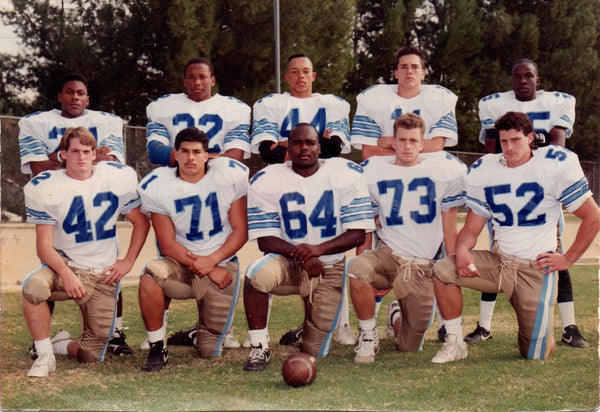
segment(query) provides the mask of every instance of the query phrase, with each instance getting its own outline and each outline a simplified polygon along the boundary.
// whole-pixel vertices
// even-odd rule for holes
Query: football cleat
[[[233,334],[233,328],[231,328],[226,334],[224,340],[223,347],[226,349],[233,349],[238,348],[241,346],[239,342],[235,337]]]
[[[369,364],[374,362],[375,357],[379,350],[379,341],[377,331],[376,329],[366,331],[360,330],[360,334],[358,340],[358,345],[355,349],[356,354],[354,360],[355,363]]]
[[[392,319],[393,319],[396,313],[401,314],[399,302],[396,300],[394,300],[388,304],[388,314],[385,331],[386,333],[386,338],[391,339],[395,339],[395,334],[394,327]]]
[[[436,363],[438,364],[456,361],[467,358],[468,354],[467,346],[463,340],[459,339],[454,335],[447,334],[445,342],[441,349],[440,349],[432,359],[432,363]]]
[[[573,347],[580,348],[584,348],[589,347],[589,343],[584,339],[579,330],[577,326],[573,324],[568,326],[564,328],[562,336],[562,342]]]
[[[445,338],[447,334],[446,330],[445,325],[443,325],[438,329],[437,334],[438,340],[441,342],[445,342]]]
[[[492,332],[479,325],[479,322],[477,322],[477,326],[475,330],[469,334],[464,338],[464,342],[471,344],[476,344],[484,341],[493,338]]]
[[[47,377],[50,373],[54,373],[56,369],[56,364],[55,357],[53,353],[43,353],[38,356],[29,370],[28,369],[27,376],[30,377],[36,377],[40,378]]]
[[[350,327],[346,324],[338,328],[336,342],[343,345],[355,345],[357,340],[356,336],[355,336]]]
[[[168,359],[168,350],[164,343],[163,339],[156,342],[150,343],[150,352],[146,361],[146,362],[142,368],[145,371],[150,372],[159,371],[165,367],[167,363]]]
[[[261,371],[265,369],[270,360],[271,354],[269,347],[263,349],[262,343],[257,346],[251,346],[251,349],[248,360],[245,364],[243,369],[246,371]]]
[[[32,343],[28,350],[28,353],[32,360],[38,359],[37,358],[38,356],[36,348],[34,343]]]
[[[197,327],[195,326],[187,330],[181,330],[170,335],[167,341],[167,345],[180,346],[194,346],[194,342],[196,337],[197,331]]]
[[[108,344],[108,348],[110,352],[116,355],[132,355],[133,351],[131,347],[127,344],[125,340],[126,336],[124,332],[119,329],[115,329],[114,333]]]
[[[303,323],[298,328],[287,331],[280,339],[279,343],[280,345],[291,346],[299,347],[302,340]]]

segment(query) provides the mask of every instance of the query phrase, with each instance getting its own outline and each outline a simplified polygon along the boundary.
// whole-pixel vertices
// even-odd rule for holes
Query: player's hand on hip
[[[207,275],[220,289],[224,289],[230,284],[231,284],[233,280],[231,274],[225,269],[221,267],[217,266]]]
[[[74,299],[83,298],[86,294],[85,288],[78,276],[71,272],[62,277],[65,292],[68,297]]]
[[[559,253],[548,252],[544,253],[536,255],[536,267],[541,270],[543,270],[546,275],[555,271],[566,270],[571,266],[571,262],[563,255]]]
[[[475,265],[475,260],[473,254],[469,250],[461,249],[457,249],[456,254],[456,265],[458,274],[462,277],[476,277],[480,275],[479,271]]]

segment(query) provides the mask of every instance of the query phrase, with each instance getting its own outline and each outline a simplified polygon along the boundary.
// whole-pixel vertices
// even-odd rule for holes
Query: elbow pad
[[[269,164],[283,163],[287,150],[285,147],[277,145],[272,151],[270,148],[273,143],[272,141],[264,141],[259,144],[259,152],[261,157],[263,161]]]
[[[150,141],[147,145],[147,151],[148,157],[151,163],[160,165],[169,166],[172,147],[163,144],[157,141]]]
[[[329,138],[320,138],[321,152],[320,158],[326,158],[337,157],[341,152],[343,144],[341,138],[338,136],[332,136]]]

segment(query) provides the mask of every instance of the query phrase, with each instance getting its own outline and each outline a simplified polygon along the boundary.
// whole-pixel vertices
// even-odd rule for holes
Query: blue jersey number
[[[546,214],[544,213],[532,216],[533,212],[542,201],[544,197],[544,191],[542,186],[535,182],[522,183],[517,189],[515,193],[516,197],[530,197],[529,201],[517,212],[517,226],[538,226],[546,223]],[[484,190],[486,200],[493,214],[501,216],[495,216],[492,218],[501,226],[513,226],[515,218],[511,209],[506,203],[496,203],[494,198],[499,195],[511,194],[511,186],[507,184],[489,187],[485,187]]]
[[[204,233],[200,229],[200,224],[202,208],[202,199],[197,195],[174,200],[176,213],[184,213],[186,208],[191,207],[191,213],[189,230],[186,234],[186,238],[190,241],[198,241],[204,239]],[[208,236],[211,237],[221,232],[223,229],[216,192],[211,192],[204,201],[204,205],[210,209],[213,222],[213,228],[208,232]]]
[[[50,130],[49,135],[49,140],[54,140],[62,138],[67,128],[65,127],[60,128],[58,127],[54,127]],[[92,133],[96,140],[97,142],[98,140],[98,136],[97,127],[93,126],[94,127],[89,127],[88,130]],[[58,151],[58,148],[55,150]]]
[[[300,210],[290,210],[290,203],[298,205],[305,205],[305,199],[303,195],[297,192],[283,194],[279,201],[282,212],[282,217],[284,225],[284,230],[290,239],[295,239],[304,238],[307,234],[307,218],[304,212]],[[308,221],[314,227],[321,227],[321,238],[330,237],[335,235],[337,222],[334,211],[334,198],[332,190],[326,190],[323,194],[308,217]]]
[[[62,228],[66,234],[71,234],[75,233],[75,239],[76,243],[90,242],[94,240],[94,235],[92,231],[92,224],[87,218],[83,199],[82,195],[74,197],[68,212],[62,224]],[[93,207],[105,207],[105,209],[94,225],[96,236],[96,240],[102,240],[116,237],[116,225],[114,224],[109,228],[105,227],[107,223],[112,219],[116,212],[118,207],[118,198],[113,192],[101,192],[96,195],[93,200]]]
[[[420,204],[424,206],[424,210],[416,210],[409,213],[411,219],[418,224],[432,223],[436,216],[437,208],[435,201],[436,193],[435,183],[428,177],[413,179],[408,185],[408,192],[419,192],[420,188],[424,188],[424,194],[419,197]],[[393,190],[393,195],[390,215],[385,217],[387,226],[401,225],[405,222],[400,214],[401,205],[404,192],[404,184],[401,179],[378,181],[378,190],[380,195],[386,194],[389,190]]]
[[[299,122],[299,108],[292,108],[288,114],[284,119],[281,126],[280,135],[285,138],[289,138],[289,135],[294,126],[296,126]],[[326,128],[326,113],[325,108],[319,108],[316,113],[311,122],[311,124],[317,131],[320,137]]]
[[[402,108],[396,108],[392,113],[390,118],[393,122],[394,121],[399,117],[401,116],[403,112]],[[417,110],[413,110],[412,114],[413,113],[420,116],[420,109],[415,109]]]
[[[197,123],[192,115],[188,113],[182,113],[174,115],[173,119],[173,126],[176,127],[183,123],[187,127],[193,127],[197,126],[206,133],[210,140],[222,130],[223,124],[222,118],[217,114],[205,114],[200,117]],[[215,144],[211,144],[208,152],[220,152],[220,147]]]

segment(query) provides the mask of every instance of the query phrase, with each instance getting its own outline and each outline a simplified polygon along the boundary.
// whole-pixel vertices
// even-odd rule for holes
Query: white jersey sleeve
[[[91,178],[84,180],[69,179],[65,170],[48,171],[38,174],[24,187],[27,216],[27,222],[37,224],[54,225],[54,247],[80,267],[87,267],[100,270],[114,263],[118,256],[118,240],[116,236],[116,222],[119,214],[126,214],[141,204],[136,190],[137,184],[137,173],[131,168],[115,162],[101,162],[94,167],[94,172]]]
[[[253,240],[265,236],[276,236],[292,244],[306,243],[316,245],[332,239],[351,229],[363,229],[370,231],[374,229],[373,214],[362,170],[357,164],[341,158],[321,159],[319,170],[311,176],[304,178],[292,171],[290,162],[268,166],[256,174],[251,180],[248,201],[249,238]],[[326,264],[333,264],[343,259],[343,252],[332,255],[322,256],[321,260]]]
[[[419,164],[408,167],[395,165],[395,156],[375,156],[366,160],[363,165],[371,199],[378,215],[381,226],[377,233],[380,238],[400,256],[433,259],[436,255],[443,240],[443,229],[441,213],[464,203],[464,177],[466,173],[466,166],[458,159],[444,152],[435,152],[421,155]]]
[[[19,143],[22,173],[31,173],[30,162],[49,160],[48,156],[57,151],[62,137],[67,128],[80,126],[88,128],[96,139],[98,146],[105,146],[109,148],[108,154],[114,155],[119,162],[124,164],[123,123],[121,118],[112,114],[98,111],[86,110],[82,116],[75,118],[67,118],[62,116],[60,110],[55,109],[49,111],[32,113],[19,120]]]
[[[175,240],[195,254],[203,256],[213,253],[224,243],[233,231],[229,222],[228,215],[232,203],[246,195],[248,187],[248,169],[244,164],[223,156],[209,161],[209,169],[206,175],[199,181],[195,183],[185,182],[177,176],[176,168],[162,167],[156,169],[142,179],[138,187],[142,202],[142,211],[148,213],[156,213],[168,216],[173,222],[176,233]]]
[[[241,149],[244,153],[244,158],[250,158],[250,139],[249,135],[250,117],[250,107],[236,98],[216,94],[206,101],[194,102],[183,93],[165,95],[150,103],[146,109],[148,119],[146,136],[148,148],[157,143],[167,146],[173,147],[177,133],[188,127],[196,127],[206,133],[209,138],[209,152],[221,154],[231,149]]]
[[[495,238],[500,250],[507,254],[521,258],[533,260],[540,253],[556,250],[556,229],[561,210],[561,203],[570,211],[576,210],[591,194],[585,177],[575,154],[559,146],[552,145],[534,150],[532,159],[517,168],[509,168],[504,165],[502,154],[492,154],[484,156],[471,165],[466,180],[467,206],[480,216],[492,220]]]
[[[264,97],[256,102],[253,107],[252,153],[259,153],[259,144],[265,141],[276,143],[287,140],[293,127],[302,122],[311,123],[315,128],[321,137],[326,129],[331,129],[331,135],[339,136],[343,144],[342,153],[350,153],[349,116],[350,107],[349,103],[337,96],[330,94],[323,95],[316,93],[306,98],[296,98],[287,93],[281,94],[272,94]]]
[[[426,127],[424,139],[430,139],[437,137],[442,137],[446,138],[445,147],[454,146],[458,143],[457,125],[455,111],[457,96],[446,88],[438,85],[421,85],[421,91],[419,95],[409,99],[402,98],[397,93],[397,85],[376,85],[360,93],[357,97],[357,110],[352,124],[351,143],[356,149],[361,149],[363,144],[376,146],[378,138],[382,136],[393,136],[393,124],[396,118],[405,113],[412,112],[422,117],[425,122]]]
[[[565,129],[565,133],[567,138],[571,136],[575,119],[575,109],[576,99],[572,96],[568,94],[559,92],[547,92],[539,89],[536,94],[536,99],[529,101],[519,101],[515,96],[514,91],[495,93],[482,98],[479,102],[479,116],[481,124],[481,128],[479,139],[481,143],[485,143],[485,134],[487,129],[493,129],[496,120],[509,111],[513,111],[526,113],[531,120],[536,131],[547,135],[553,127],[561,127]]]

